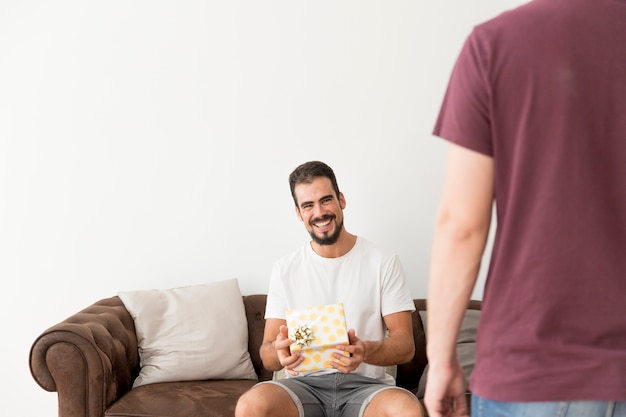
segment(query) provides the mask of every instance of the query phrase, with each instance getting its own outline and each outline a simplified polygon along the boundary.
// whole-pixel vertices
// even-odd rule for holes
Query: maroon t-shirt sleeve
[[[449,83],[434,130],[433,134],[456,144],[489,156],[493,156],[493,148],[491,140],[490,111],[490,94],[484,66],[485,48],[481,43],[475,30],[466,40],[452,72]]]

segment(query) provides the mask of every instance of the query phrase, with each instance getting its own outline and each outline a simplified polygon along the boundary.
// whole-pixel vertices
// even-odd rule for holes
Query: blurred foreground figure
[[[455,356],[455,341],[467,302],[472,293],[487,239],[494,202],[497,222],[477,338],[477,357],[470,384],[473,416],[626,416],[626,0],[535,0],[473,28],[455,64],[434,133],[450,142],[446,182],[436,223],[429,284],[428,354],[430,367],[425,399],[430,416],[466,415],[464,378]]]

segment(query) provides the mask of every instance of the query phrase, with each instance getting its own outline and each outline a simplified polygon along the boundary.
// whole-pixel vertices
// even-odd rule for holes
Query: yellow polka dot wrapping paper
[[[329,362],[337,360],[331,355],[336,352],[348,357],[349,353],[336,350],[336,345],[349,345],[344,311],[342,302],[337,304],[322,305],[299,309],[287,310],[286,315],[289,337],[293,342],[290,348],[292,352],[300,352],[305,359],[295,370],[299,372],[313,371],[328,368],[332,368]]]

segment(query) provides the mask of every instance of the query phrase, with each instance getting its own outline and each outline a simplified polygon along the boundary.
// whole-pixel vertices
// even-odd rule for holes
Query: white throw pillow
[[[161,382],[218,379],[257,379],[248,350],[248,326],[242,297],[236,278],[213,283],[163,290],[146,290],[123,292],[118,294],[134,320],[138,342],[141,365],[140,373],[132,387]]]

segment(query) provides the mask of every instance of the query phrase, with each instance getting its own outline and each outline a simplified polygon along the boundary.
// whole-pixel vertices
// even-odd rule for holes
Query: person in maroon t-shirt
[[[476,26],[467,39],[454,68],[433,134],[450,142],[446,180],[435,229],[428,294],[428,337],[429,378],[424,399],[430,416],[466,415],[464,378],[455,355],[456,334],[474,285],[486,242],[494,203],[497,223],[478,330],[476,362],[470,381],[473,416],[626,416],[626,0],[535,0]]]

